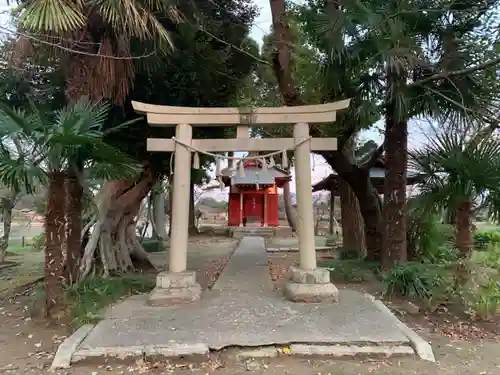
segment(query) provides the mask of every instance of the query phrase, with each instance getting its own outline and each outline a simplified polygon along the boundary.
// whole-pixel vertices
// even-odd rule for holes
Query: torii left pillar
[[[196,271],[187,271],[187,259],[188,237],[190,190],[190,175],[191,157],[191,150],[176,142],[175,149],[173,189],[172,210],[171,230],[168,267],[168,272],[160,272],[157,276],[156,287],[149,296],[148,303],[154,306],[165,306],[193,302],[201,298],[201,287],[196,281]],[[188,124],[178,124],[176,128],[176,139],[185,144],[190,144],[192,139],[192,127]]]

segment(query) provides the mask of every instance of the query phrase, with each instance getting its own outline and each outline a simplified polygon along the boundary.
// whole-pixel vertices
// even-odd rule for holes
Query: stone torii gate
[[[272,150],[294,150],[296,183],[297,219],[299,238],[300,267],[291,270],[291,279],[285,287],[285,295],[290,300],[298,302],[333,302],[338,300],[338,291],[330,281],[329,270],[317,268],[314,229],[310,155],[312,151],[337,150],[337,138],[310,138],[309,123],[330,123],[335,121],[337,111],[348,108],[350,99],[337,102],[315,105],[288,107],[266,107],[249,109],[233,108],[195,108],[154,105],[137,102],[132,102],[133,107],[137,113],[146,114],[148,123],[152,126],[176,126],[176,134],[174,139],[147,138],[147,150],[154,152],[175,152],[174,167],[172,218],[168,270],[158,274],[156,286],[148,300],[150,305],[163,306],[199,300],[201,293],[200,285],[196,283],[195,271],[187,271],[187,259],[189,212],[191,155],[194,150],[201,150],[213,153],[232,152],[260,152]],[[249,127],[272,125],[277,124],[293,124],[293,138],[253,139],[249,137]],[[192,139],[192,126],[233,126],[237,125],[237,137],[233,139]]]

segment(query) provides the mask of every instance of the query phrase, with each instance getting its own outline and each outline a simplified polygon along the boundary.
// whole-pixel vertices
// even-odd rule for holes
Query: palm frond
[[[457,131],[447,132],[442,131],[434,135],[423,149],[409,151],[409,167],[426,177],[420,187],[421,193],[420,204],[428,208],[432,206],[440,208],[456,207],[457,203],[464,200],[479,202],[486,205],[489,200],[494,201],[495,193],[500,185],[500,142],[492,138],[483,138],[476,142],[471,142],[471,138]]]
[[[87,20],[84,10],[83,5],[81,1],[52,0],[28,0],[21,5],[18,10],[19,21],[23,28],[34,31],[47,33],[66,34],[84,27]]]

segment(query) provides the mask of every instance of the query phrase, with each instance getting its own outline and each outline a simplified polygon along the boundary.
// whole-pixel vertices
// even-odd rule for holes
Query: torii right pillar
[[[330,273],[328,269],[316,267],[316,256],[313,209],[312,193],[311,164],[310,160],[311,152],[310,141],[306,141],[309,137],[309,125],[305,123],[296,123],[294,127],[294,138],[297,145],[295,152],[296,197],[297,203],[297,218],[299,242],[300,268],[291,268],[291,278],[285,287],[285,297],[293,302],[312,303],[332,303],[338,301],[338,290],[330,281]]]

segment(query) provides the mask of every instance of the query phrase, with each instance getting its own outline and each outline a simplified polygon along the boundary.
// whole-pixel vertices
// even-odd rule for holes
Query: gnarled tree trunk
[[[364,222],[367,251],[366,260],[379,260],[382,249],[382,214],[380,200],[370,181],[368,170],[349,162],[340,150],[331,152],[322,152],[321,154],[332,168],[350,185],[357,197]],[[293,44],[292,35],[286,19],[286,8],[284,0],[270,0],[270,4],[272,16],[272,22],[276,40],[276,51],[273,55],[273,66],[283,100],[287,106],[295,106],[307,104],[300,97],[300,93],[293,77],[291,59],[290,48]],[[328,2],[334,8],[338,5]],[[313,137],[314,132],[310,132]]]
[[[329,208],[329,229],[328,231],[329,235],[333,235],[335,232],[335,228],[334,230],[335,224],[335,215],[334,211],[335,207],[335,195],[333,190],[330,191]]]
[[[150,170],[146,169],[137,180],[119,180],[106,182],[96,197],[96,204],[98,208],[98,217],[81,261],[79,279],[85,278],[92,269],[97,249],[99,253],[99,257],[102,263],[104,275],[116,274],[128,271],[133,268],[132,256],[144,262],[149,266],[154,267],[148,255],[137,239],[136,232],[136,216],[139,212],[142,200],[147,196],[154,183],[154,178]]]
[[[74,169],[70,169],[67,174],[66,187],[67,194],[66,197],[66,218],[67,222],[66,227],[66,241],[67,245],[66,264],[66,278],[71,283],[77,280],[78,276],[78,269],[83,250],[81,242],[82,222],[82,214],[83,208],[82,204],[83,194],[83,189],[79,182],[77,173]]]
[[[364,223],[364,229],[366,245],[366,255],[365,260],[370,261],[376,261],[380,260],[382,249],[382,209],[380,199],[369,178],[369,171],[352,164],[340,151],[333,151],[335,152],[321,153],[329,165],[338,173],[339,177],[348,183],[358,200],[359,207]]]
[[[12,224],[12,211],[14,207],[16,199],[16,193],[10,192],[7,196],[2,199],[2,210],[3,230],[3,234],[0,238],[0,264],[5,262]]]
[[[45,292],[45,313],[47,317],[51,318],[55,317],[59,309],[62,309],[63,295],[63,283],[64,263],[63,248],[65,240],[65,181],[66,173],[58,171],[52,171],[49,175],[47,205],[47,209],[45,221],[45,257],[44,270]]]
[[[355,251],[359,254],[360,258],[364,258],[366,254],[366,249],[364,227],[363,218],[361,214],[357,198],[353,191],[344,180],[340,179],[339,182],[339,189],[341,204],[341,217],[342,241],[344,250]]]
[[[157,239],[166,240],[167,236],[166,223],[165,202],[165,198],[163,190],[159,188],[159,190],[152,190],[153,216],[155,234],[159,238]]]
[[[360,210],[357,198],[347,182],[341,178],[339,178],[339,191],[341,207],[341,221],[343,248],[349,251],[356,251],[360,258],[364,258],[366,254],[366,249],[363,219]],[[354,163],[354,137],[351,138],[344,147],[342,152],[350,163]]]
[[[290,182],[286,182],[283,187],[283,191],[284,205],[286,217],[289,225],[294,233],[297,232],[297,228],[296,217],[293,208],[290,187]]]
[[[195,185],[191,180],[190,185],[190,195],[189,210],[189,214],[188,231],[189,235],[196,235],[198,232],[196,224],[195,216],[195,212],[194,191],[194,187]]]

